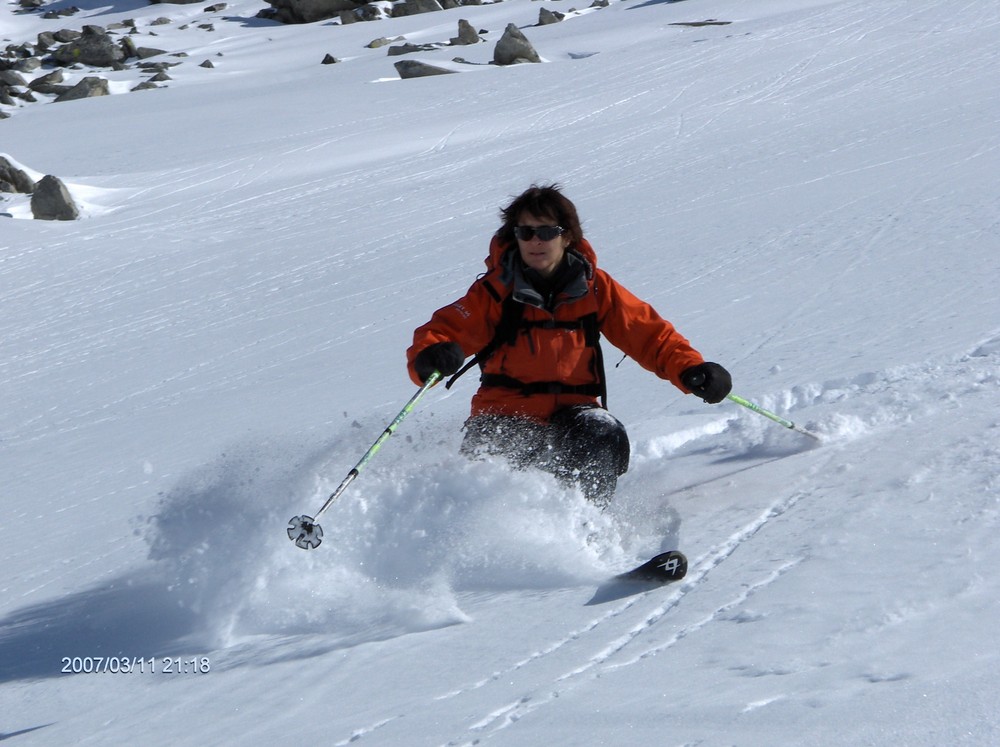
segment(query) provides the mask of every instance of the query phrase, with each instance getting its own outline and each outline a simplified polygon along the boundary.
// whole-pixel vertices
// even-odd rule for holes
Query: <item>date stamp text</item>
[[[211,662],[208,656],[179,657],[76,656],[72,657],[64,656],[61,660],[61,674],[208,674],[211,670]]]

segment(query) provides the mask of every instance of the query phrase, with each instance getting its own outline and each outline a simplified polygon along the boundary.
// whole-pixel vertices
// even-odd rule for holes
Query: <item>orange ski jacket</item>
[[[414,367],[415,356],[431,344],[448,341],[458,343],[467,357],[476,354],[492,341],[501,317],[503,299],[512,294],[515,300],[524,304],[521,326],[514,343],[500,345],[482,365],[483,382],[472,400],[471,415],[494,414],[522,416],[546,422],[555,411],[573,405],[598,402],[596,393],[582,392],[601,384],[596,346],[588,344],[584,328],[572,326],[587,315],[596,312],[599,331],[616,347],[652,372],[688,393],[679,376],[688,367],[705,362],[701,354],[647,303],[637,298],[596,265],[596,253],[586,240],[567,250],[567,260],[581,265],[578,277],[546,303],[524,278],[517,250],[494,237],[486,260],[487,272],[476,280],[462,298],[434,312],[430,321],[415,330],[413,343],[407,351],[408,370],[413,383],[421,384]],[[516,387],[485,385],[506,378],[528,385],[554,381],[578,391],[535,391],[527,394]]]

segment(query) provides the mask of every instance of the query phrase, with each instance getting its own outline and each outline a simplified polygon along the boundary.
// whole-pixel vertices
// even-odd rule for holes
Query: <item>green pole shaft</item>
[[[821,439],[817,435],[796,425],[792,422],[774,413],[767,410],[744,398],[734,394],[729,394],[726,398],[785,427],[819,441]]]
[[[355,479],[407,416],[411,413],[422,396],[443,377],[435,370],[390,423],[379,437],[351,470],[335,491],[331,494],[313,519],[318,519],[340,496]]]

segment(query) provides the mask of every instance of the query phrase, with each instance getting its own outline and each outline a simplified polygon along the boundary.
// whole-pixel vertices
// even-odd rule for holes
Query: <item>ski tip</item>
[[[665,583],[680,580],[686,575],[688,566],[687,559],[684,554],[676,550],[672,550],[657,555],[634,569],[623,574],[619,574],[616,578],[623,580],[653,583]]]

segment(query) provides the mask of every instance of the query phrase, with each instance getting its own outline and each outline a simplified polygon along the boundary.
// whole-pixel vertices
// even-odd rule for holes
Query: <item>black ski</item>
[[[619,574],[616,578],[622,580],[658,583],[666,583],[682,579],[686,575],[688,562],[684,554],[676,550],[672,550],[658,555],[634,569],[625,573]]]

